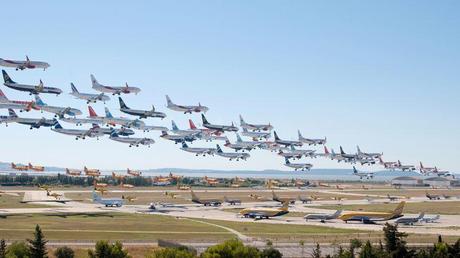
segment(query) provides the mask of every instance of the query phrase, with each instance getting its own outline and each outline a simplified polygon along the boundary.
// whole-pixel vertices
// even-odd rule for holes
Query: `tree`
[[[6,243],[4,239],[1,239],[0,242],[0,258],[5,258],[6,256]]]
[[[321,258],[321,251],[319,243],[316,243],[316,247],[314,248],[311,256],[313,257],[311,258]]]
[[[372,258],[379,257],[379,255],[376,249],[374,249],[370,241],[368,239],[362,248],[361,251],[359,255],[360,258]]]
[[[264,249],[261,254],[261,258],[282,258],[282,255],[280,251],[272,247],[271,247]]]
[[[165,248],[161,249],[158,249],[153,251],[153,253],[145,257],[150,258],[195,258],[197,257],[194,253],[189,251],[185,249],[175,248]]]
[[[128,258],[130,257],[127,252],[123,248],[122,243],[117,241],[113,244],[109,244],[108,241],[101,241],[103,240],[96,242],[95,250],[88,250],[88,256],[91,258]]]
[[[224,242],[224,243],[209,247],[206,251],[201,254],[201,258],[206,258],[225,257],[232,258],[261,258],[261,252],[257,248],[249,246],[245,246],[240,240],[236,239],[232,239]]]
[[[61,247],[60,247],[55,250],[54,255],[57,258],[74,258],[75,254],[73,250],[69,247],[65,246]]]
[[[47,257],[47,253],[46,246],[47,241],[46,241],[39,225],[36,225],[34,235],[34,239],[28,239],[29,244],[29,248],[30,258],[43,258]]]
[[[11,244],[7,247],[6,257],[19,258],[28,258],[30,254],[29,253],[29,249],[26,243],[22,241],[20,242],[15,242]]]
[[[304,240],[300,240],[299,243],[299,244],[301,247],[302,252],[301,250],[301,256],[304,257],[305,242]]]
[[[384,232],[385,248],[388,253],[390,257],[401,258],[408,257],[412,257],[415,251],[409,251],[406,246],[405,238],[407,237],[407,233],[399,232],[397,225],[393,225],[386,223],[383,229]]]

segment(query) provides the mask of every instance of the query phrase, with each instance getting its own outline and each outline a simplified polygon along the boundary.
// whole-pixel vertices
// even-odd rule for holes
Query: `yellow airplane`
[[[288,213],[289,202],[284,202],[281,208],[247,208],[240,211],[239,214],[246,218],[263,219],[268,219],[271,217],[275,217],[284,215]]]
[[[61,196],[62,198],[62,194],[60,194],[53,192],[55,193],[49,193],[48,191],[47,195],[50,196],[54,197],[56,199],[60,199]]]
[[[101,193],[101,195],[104,195],[108,190],[104,188],[96,188],[95,191],[97,191]]]
[[[346,222],[350,221],[359,221],[365,224],[375,224],[375,222],[380,221],[384,221],[402,217],[402,215],[403,209],[405,205],[405,201],[401,201],[393,212],[375,212],[355,211],[351,211],[342,213],[338,218]]]
[[[128,201],[129,202],[135,202],[133,201],[137,200],[137,198],[133,196],[122,196],[122,199],[124,199]]]
[[[164,195],[165,195],[170,197],[174,199],[176,199],[179,195],[180,197],[180,195],[166,191],[165,190]]]

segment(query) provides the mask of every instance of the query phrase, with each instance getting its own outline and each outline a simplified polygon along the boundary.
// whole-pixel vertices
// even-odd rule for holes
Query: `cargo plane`
[[[281,216],[289,213],[288,208],[289,208],[289,204],[290,203],[286,202],[279,208],[248,208],[244,209],[239,212],[240,215],[246,218],[261,219],[269,219],[269,218]]]

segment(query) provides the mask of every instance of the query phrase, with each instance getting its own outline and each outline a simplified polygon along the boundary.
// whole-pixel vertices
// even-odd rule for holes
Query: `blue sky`
[[[80,91],[90,91],[89,73],[94,73],[101,83],[122,84],[126,82],[143,90],[138,96],[125,96],[127,104],[136,108],[148,108],[153,104],[161,111],[166,111],[169,117],[162,121],[149,118],[146,123],[170,126],[171,117],[180,127],[185,127],[189,117],[199,124],[199,116],[174,113],[166,109],[164,95],[169,94],[176,103],[189,104],[200,102],[211,108],[206,117],[214,123],[237,122],[240,112],[249,122],[271,122],[282,137],[294,139],[299,128],[305,136],[329,138],[328,146],[337,149],[340,144],[348,151],[354,151],[358,143],[363,150],[383,152],[386,160],[401,159],[405,164],[420,162],[459,172],[460,121],[458,117],[460,89],[459,85],[460,5],[457,1],[386,1],[382,2],[344,1],[166,1],[162,2],[152,1],[79,1],[74,3],[53,1],[15,2],[3,3],[3,36],[1,42],[1,57],[21,60],[26,53],[33,59],[48,61],[52,66],[46,71],[8,71],[15,81],[32,83],[42,79],[47,85],[61,87],[66,93],[59,97],[43,95],[42,99],[49,104],[76,106],[87,114],[86,104],[68,96],[73,81]],[[107,139],[76,141],[71,137],[54,133],[48,129],[30,130],[21,124],[1,128],[3,151],[1,160],[79,168],[84,165],[105,168],[146,168],[169,167],[231,169],[283,169],[283,160],[272,153],[256,151],[247,162],[230,162],[219,157],[199,158],[179,150],[179,146],[158,138],[159,132],[146,133],[158,142],[151,148],[132,149]],[[328,160],[312,160],[316,168],[348,167]],[[31,99],[27,94],[1,87],[10,99]],[[106,104],[114,115],[120,115],[117,100]],[[104,104],[92,105],[101,114]],[[23,116],[32,117],[43,115],[36,113]],[[195,142],[194,146],[213,146]]]

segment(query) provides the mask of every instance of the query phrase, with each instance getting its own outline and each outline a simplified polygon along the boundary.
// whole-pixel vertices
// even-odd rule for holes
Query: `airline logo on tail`
[[[90,117],[98,117],[98,115],[97,114],[91,106],[88,106],[88,109]]]

